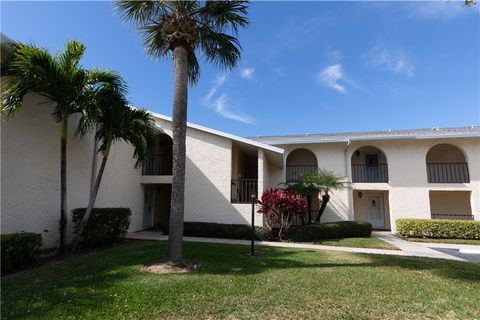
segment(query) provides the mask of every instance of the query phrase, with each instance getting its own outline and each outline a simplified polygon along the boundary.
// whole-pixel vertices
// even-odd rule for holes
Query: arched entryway
[[[355,150],[352,155],[351,159],[352,175],[352,182],[357,183],[388,183],[388,170],[387,159],[384,153],[379,148],[371,146],[365,146]]]
[[[429,183],[470,183],[468,165],[467,160],[462,150],[455,146],[450,144],[437,144],[429,149],[426,155],[427,178]]]
[[[289,153],[286,160],[286,182],[298,182],[303,174],[308,173],[313,173],[318,171],[318,162],[316,157],[314,153],[307,149],[297,149]]]

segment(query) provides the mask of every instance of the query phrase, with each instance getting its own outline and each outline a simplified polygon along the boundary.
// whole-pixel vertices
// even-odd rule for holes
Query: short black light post
[[[255,216],[255,210],[256,194],[251,194],[252,207],[251,216],[251,224],[252,228],[251,241],[251,250],[250,254],[251,256],[255,256],[254,242],[255,238],[255,226],[254,222]]]

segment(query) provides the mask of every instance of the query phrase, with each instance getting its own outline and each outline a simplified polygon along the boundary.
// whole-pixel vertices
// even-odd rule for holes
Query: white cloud
[[[254,124],[255,120],[250,117],[240,113],[234,112],[229,104],[229,100],[227,94],[223,93],[219,94],[218,97],[214,98],[227,80],[227,74],[220,75],[212,82],[213,84],[209,91],[203,99],[203,103],[210,108],[212,108],[216,113],[225,118],[249,124]]]
[[[349,82],[340,64],[334,64],[323,69],[317,76],[317,81],[321,84],[331,88],[341,93],[347,93],[347,91],[344,84]]]
[[[406,53],[402,50],[396,50],[394,51],[388,50],[379,46],[375,46],[368,52],[364,55],[367,60],[367,65],[380,70],[389,71],[395,74],[402,74],[408,77],[413,77],[414,75],[415,68],[413,64],[409,59]]]
[[[230,119],[248,124],[254,124],[254,120],[247,116],[242,114],[236,113],[230,110],[230,106],[228,104],[228,98],[226,94],[221,94],[213,103],[214,111],[215,109],[216,113],[225,118]]]
[[[255,71],[255,69],[253,68],[243,68],[245,69],[241,69],[240,72],[241,77],[244,79],[252,80],[253,79],[253,75]]]

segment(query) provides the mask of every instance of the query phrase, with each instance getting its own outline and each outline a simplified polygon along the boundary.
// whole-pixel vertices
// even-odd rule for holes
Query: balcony
[[[251,203],[251,195],[257,195],[258,191],[258,179],[231,179],[231,203]]]
[[[301,176],[304,174],[309,173],[314,173],[318,172],[318,166],[316,165],[287,165],[286,168],[286,181],[287,183],[296,182],[300,181]]]
[[[458,163],[427,163],[427,173],[428,183],[470,183],[468,165],[466,162],[460,162]]]
[[[388,183],[388,168],[387,164],[376,164],[372,165],[366,164],[352,164],[352,183]]]
[[[142,169],[142,175],[152,176],[155,175],[172,175],[172,159],[170,155],[164,154],[150,154]]]

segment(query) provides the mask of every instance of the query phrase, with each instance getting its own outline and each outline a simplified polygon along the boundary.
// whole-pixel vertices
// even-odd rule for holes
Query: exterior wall
[[[187,153],[186,168],[185,205],[185,221],[192,221],[234,224],[249,224],[251,220],[251,204],[231,204],[232,155],[232,140],[191,128],[188,128],[186,146]],[[169,121],[159,120],[157,122],[167,134],[171,136],[171,125]],[[261,214],[256,214],[255,221],[256,225],[263,225]]]
[[[9,233],[23,231],[41,233],[45,247],[58,247],[60,208],[60,128],[51,115],[53,105],[39,105],[40,97],[28,94],[20,111],[10,120],[1,123],[1,214],[2,218],[1,233]],[[127,145],[117,142],[113,147],[106,168],[96,203],[96,207],[122,206],[131,208],[133,214],[132,219],[131,230],[136,230],[141,225],[141,215],[137,214],[143,211],[143,192],[139,183],[140,175],[132,159],[133,150]],[[86,206],[91,185],[93,154],[93,137],[89,135],[81,139],[72,139],[76,120],[73,116],[69,125],[70,137],[67,148],[67,222],[68,240],[71,236],[71,209]]]
[[[480,144],[478,138],[445,138],[443,139],[388,140],[366,141],[353,141],[349,143],[336,143],[277,145],[285,150],[285,159],[292,150],[304,148],[313,152],[317,158],[319,167],[331,170],[346,177],[347,181],[351,181],[351,165],[357,157],[355,153],[359,148],[367,147],[361,151],[377,148],[381,151],[379,160],[388,164],[389,183],[350,183],[342,190],[334,191],[322,221],[349,220],[354,220],[353,209],[355,205],[354,190],[369,190],[389,194],[384,203],[389,205],[392,231],[395,231],[395,220],[402,218],[431,218],[429,191],[470,191],[471,211],[476,220],[480,220]],[[427,182],[426,155],[433,146],[446,143],[457,147],[465,156],[468,163],[471,183],[451,184],[435,184]],[[442,160],[460,162],[460,153],[454,152],[444,146],[441,146],[431,150],[439,149]],[[280,173],[271,165],[269,170],[271,185],[285,180],[285,169]]]

